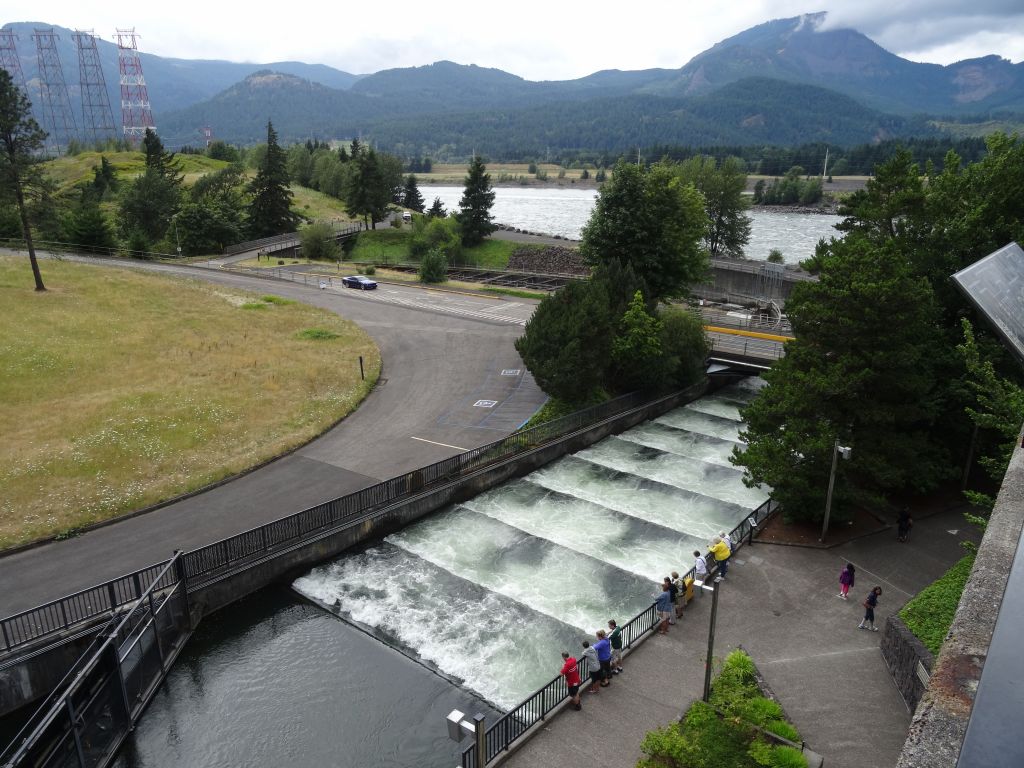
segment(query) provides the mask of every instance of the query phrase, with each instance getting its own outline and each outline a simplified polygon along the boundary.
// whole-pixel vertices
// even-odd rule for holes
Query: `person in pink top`
[[[840,588],[841,590],[837,597],[844,599],[848,599],[848,595],[849,589],[855,584],[855,566],[851,563],[846,564],[839,577]]]

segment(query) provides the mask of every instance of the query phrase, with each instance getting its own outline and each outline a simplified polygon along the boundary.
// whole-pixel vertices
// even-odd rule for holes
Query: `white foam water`
[[[418,522],[390,536],[379,545],[319,567],[295,582],[295,589],[504,708],[510,708],[552,678],[558,669],[562,650],[578,653],[581,641],[612,618],[624,622],[651,604],[662,577],[672,570],[688,571],[694,549],[702,549],[713,535],[732,528],[767,498],[768,489],[746,489],[741,472],[728,461],[734,449],[741,448],[739,410],[754,397],[763,383],[744,381],[630,430]]]
[[[764,490],[747,488],[742,482],[742,471],[688,459],[614,437],[609,437],[592,447],[580,452],[575,456],[620,471],[672,485],[751,509],[755,508],[766,500],[767,494]]]
[[[699,540],[706,541],[724,529],[731,530],[749,513],[749,509],[676,487],[617,471],[605,466],[569,456],[529,475],[528,481],[550,489],[599,503],[624,513],[691,536]]]
[[[486,515],[534,536],[602,561],[655,582],[659,581],[673,569],[679,570],[683,564],[692,561],[692,551],[703,542],[685,534],[624,514],[608,507],[566,494],[550,490],[524,480],[516,480],[481,495],[460,506]]]
[[[565,548],[464,508],[450,508],[388,537],[387,541],[460,577],[517,601],[553,618],[591,633],[604,625],[610,616],[625,615],[632,616],[651,603],[655,585],[648,580],[623,571],[607,563]]]
[[[696,460],[734,469],[730,459],[734,449],[742,450],[743,446],[730,441],[690,432],[661,423],[646,422],[618,435],[621,439]]]
[[[422,559],[387,543],[318,567],[292,584],[299,593],[371,630],[389,644],[408,651],[446,675],[455,678],[501,708],[510,708],[555,676],[561,663],[560,651],[579,649],[581,632],[492,591],[460,579]]]

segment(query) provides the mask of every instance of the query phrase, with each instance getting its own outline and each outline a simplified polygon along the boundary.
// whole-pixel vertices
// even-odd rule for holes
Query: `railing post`
[[[78,760],[81,768],[86,768],[87,764],[80,736],[79,729],[76,722],[76,714],[70,697],[66,697],[65,702],[69,724],[74,738]]]
[[[477,768],[485,768],[487,763],[486,746],[486,739],[485,716],[480,714],[473,716],[474,723],[476,763]]]
[[[5,650],[9,650],[11,647],[11,642],[8,630],[7,623],[6,621],[0,624],[0,629],[2,629],[2,633],[5,646]]]

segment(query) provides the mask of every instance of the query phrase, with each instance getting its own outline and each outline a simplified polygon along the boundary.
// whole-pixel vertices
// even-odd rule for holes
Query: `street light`
[[[708,644],[703,695],[703,700],[706,704],[709,700],[711,686],[711,678],[713,662],[713,653],[719,591],[718,586],[722,579],[717,575],[709,588],[704,581],[695,580],[693,585],[712,592],[712,605],[709,625]]]
[[[477,768],[484,768],[486,764],[486,739],[485,716],[481,714],[476,714],[471,721],[465,719],[465,714],[458,710],[452,710],[446,718],[448,733],[449,738],[459,744],[467,734],[473,734],[475,738],[475,764]]]
[[[832,499],[835,480],[838,456],[841,455],[845,459],[849,459],[852,452],[850,447],[840,446],[838,436],[834,442],[834,447],[827,496],[825,512],[822,530],[819,542],[824,543],[829,523]]]

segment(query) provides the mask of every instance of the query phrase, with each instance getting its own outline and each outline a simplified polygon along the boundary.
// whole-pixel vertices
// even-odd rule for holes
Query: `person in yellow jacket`
[[[731,554],[730,548],[719,536],[715,536],[712,540],[709,550],[718,565],[718,574],[723,580],[726,576],[728,567],[728,560]]]

